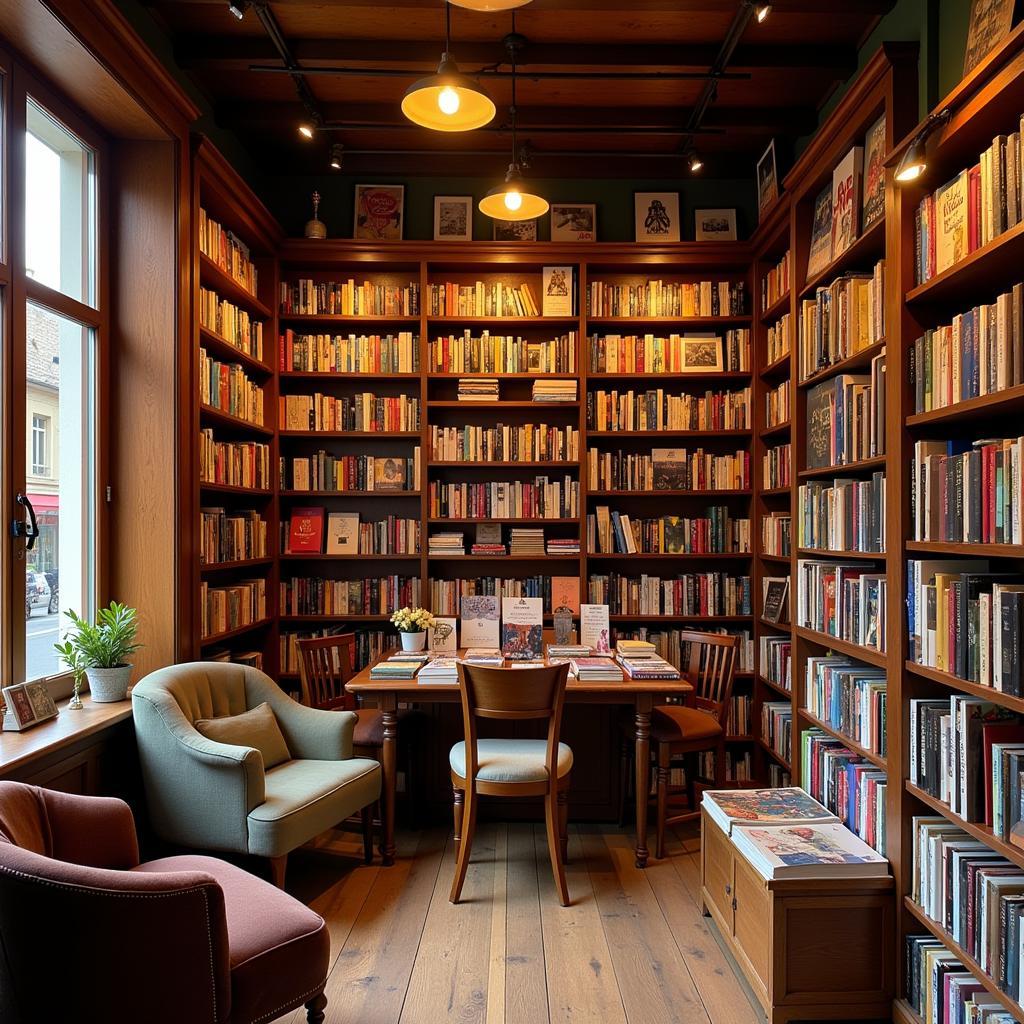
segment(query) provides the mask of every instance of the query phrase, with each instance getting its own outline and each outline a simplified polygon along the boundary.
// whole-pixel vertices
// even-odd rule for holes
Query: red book
[[[984,770],[983,779],[992,780],[992,745],[1002,743],[1024,743],[1024,724],[1000,722],[982,725],[982,735]],[[992,793],[992,786],[988,784],[984,787],[985,807],[985,824],[991,828],[993,822]]]
[[[324,509],[321,507],[293,508],[290,521],[289,538],[289,553],[321,553],[323,545],[324,523]]]

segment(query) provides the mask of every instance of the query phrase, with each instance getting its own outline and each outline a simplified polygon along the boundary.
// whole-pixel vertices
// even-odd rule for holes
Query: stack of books
[[[577,381],[564,379],[535,379],[532,386],[532,401],[541,403],[575,402],[577,398]]]
[[[428,540],[429,546],[428,550],[430,555],[460,556],[465,554],[464,541],[464,535],[460,532],[444,532],[430,535]]]
[[[658,658],[656,645],[648,640],[621,638],[616,641],[616,653],[621,656],[633,658]]]
[[[672,665],[659,657],[642,654],[638,656],[630,656],[619,653],[616,659],[623,670],[631,679],[675,680],[680,678],[680,672]]]
[[[457,660],[453,657],[435,657],[432,661],[428,662],[420,671],[417,681],[422,684],[451,684],[458,683],[458,675]]]
[[[471,552],[474,555],[489,556],[503,556],[507,554],[506,544],[502,543],[482,543],[476,542],[472,545]]]
[[[457,397],[459,402],[483,402],[496,401],[499,397],[499,382],[497,378],[460,378],[458,382],[458,392]]]
[[[572,644],[549,644],[547,647],[547,656],[549,660],[581,658],[589,657],[592,653],[592,649],[588,645]]]
[[[514,556],[531,555],[545,555],[545,545],[543,529],[525,528],[512,528],[511,533],[510,553]]]
[[[502,667],[504,663],[504,657],[499,649],[472,648],[465,651],[461,660],[466,664],[481,665],[491,667]]]
[[[546,543],[547,554],[552,555],[559,555],[580,554],[580,542],[578,538],[549,538]]]
[[[573,672],[581,682],[621,682],[623,677],[621,669],[612,659],[597,657],[575,657],[570,660],[570,666]]]
[[[398,656],[394,656],[388,660],[379,662],[370,669],[370,680],[410,680],[414,679],[422,664],[420,660],[407,660]]]

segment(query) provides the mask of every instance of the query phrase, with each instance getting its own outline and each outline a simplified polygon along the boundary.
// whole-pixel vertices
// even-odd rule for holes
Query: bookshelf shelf
[[[578,326],[580,320],[579,316],[555,317],[513,317],[479,316],[470,315],[462,316],[457,315],[440,317],[431,315],[426,318],[428,325],[440,327],[455,325],[512,325],[531,326],[538,325],[561,326]]]
[[[791,289],[786,289],[777,300],[767,307],[760,315],[760,321],[763,326],[772,326],[783,314],[789,311],[791,296]]]
[[[529,517],[511,518],[491,517],[469,518],[439,517],[428,517],[426,521],[429,525],[442,525],[447,523],[470,524],[484,523],[503,524],[522,524],[539,527],[565,525],[571,524],[579,527],[579,518],[562,518],[542,519]]]
[[[586,321],[588,325],[599,326],[667,326],[676,325],[683,328],[711,327],[749,324],[752,318],[750,314],[737,314],[724,316],[658,317],[653,316],[601,317],[587,316]]]
[[[463,372],[429,372],[427,376],[428,380],[447,380],[470,379],[527,380],[546,379],[578,380],[578,373],[532,373],[510,372],[479,373]],[[485,407],[489,403],[475,403]],[[464,406],[468,403],[460,403]]]
[[[763,379],[788,376],[791,368],[791,353],[787,352],[759,370],[759,376]]]
[[[908,660],[905,664],[906,671],[910,674],[967,694],[980,697],[1024,715],[1024,697],[1020,697],[997,690],[992,687],[966,680],[947,672]]]
[[[265,425],[257,424],[205,404],[199,404],[201,418],[208,423],[238,432],[249,432],[262,437],[272,437],[275,432],[273,428]]]
[[[655,497],[707,497],[716,496],[727,497],[750,496],[751,492],[749,489],[724,489],[722,490],[636,490],[632,491],[614,490],[589,490],[588,497],[648,498]]]
[[[790,485],[761,489],[759,493],[761,497],[790,497],[792,492]]]
[[[467,554],[463,555],[453,554],[431,554],[427,556],[429,562],[484,562],[488,563],[523,562],[579,562],[582,556],[575,554],[547,554],[541,553],[536,555],[479,555]]]
[[[279,380],[306,380],[322,382],[330,381],[339,382],[349,382],[355,380],[373,381],[378,380],[393,380],[415,382],[419,383],[420,373],[380,373],[337,371],[289,371],[281,370],[278,374]]]
[[[787,555],[778,555],[762,553],[759,556],[763,561],[788,565],[791,563],[791,556]]]
[[[198,262],[200,273],[200,279],[204,286],[215,290],[221,298],[229,300],[265,320],[271,320],[273,316],[272,310],[203,253],[198,253]]]
[[[626,372],[588,372],[587,377],[588,383],[607,381],[611,382],[622,381],[666,381],[677,387],[692,382],[696,383],[717,382],[727,383],[734,382],[748,382],[752,374],[747,371],[716,371],[696,373],[675,374],[662,372]]]
[[[887,667],[887,660],[886,655],[876,650],[832,636],[828,634],[796,625],[793,632],[802,639],[818,645],[852,657],[864,662],[881,667]]]
[[[758,624],[769,630],[785,634],[791,633],[791,624],[787,623],[776,623],[758,616]]]
[[[747,734],[749,735],[725,735],[725,742],[737,744],[746,743],[750,743],[754,741],[754,736]]]
[[[1024,558],[1024,545],[1014,544],[977,544],[940,541],[914,541],[908,540],[905,546],[909,553],[930,553],[954,556],[971,556],[1001,558]]]
[[[381,431],[358,431],[278,430],[278,436],[284,438],[302,438],[306,439],[315,438],[354,439],[387,441],[396,440],[421,440],[422,434],[418,431],[389,432]]]
[[[468,470],[478,470],[489,471],[494,469],[527,468],[554,468],[563,467],[571,469],[578,469],[580,465],[579,460],[535,460],[513,461],[453,461],[429,460],[425,463],[428,468],[456,468]]]
[[[787,699],[792,699],[792,692],[779,684],[771,681],[764,676],[758,675],[757,680],[760,684],[771,690],[775,693]]]
[[[910,428],[919,428],[969,423],[988,420],[998,416],[1018,415],[1024,398],[1024,384],[997,392],[970,399],[945,407],[907,416],[906,425]]]
[[[893,1005],[893,1017],[895,1024],[924,1024],[923,1020],[920,1016],[905,999],[897,999]]]
[[[880,769],[887,770],[887,759],[883,756],[873,753],[863,746],[825,721],[821,719],[803,707],[799,707],[798,712],[804,719],[834,738],[838,740],[856,754],[863,757]]]
[[[749,623],[753,617],[749,615],[670,615],[643,613],[616,613],[609,616],[611,622],[632,622],[640,620],[648,620],[652,622],[734,623]]]
[[[274,372],[272,367],[237,348],[218,334],[199,324],[198,328],[200,343],[203,347],[223,361],[237,362],[251,372],[264,376],[268,376]]]
[[[841,255],[834,259],[819,272],[806,280],[798,296],[802,299],[811,296],[819,286],[828,285],[833,279],[851,270],[862,269],[863,265],[883,254],[885,246],[885,222],[884,217],[853,242]]]
[[[869,472],[886,468],[886,455],[881,455],[876,457],[828,466],[801,470],[797,474],[799,479],[811,479]]]
[[[791,768],[790,761],[773,749],[769,744],[759,737],[755,741],[761,749],[772,759],[780,765],[787,771],[791,772]],[[786,694],[787,697],[791,695]]]
[[[200,563],[200,571],[201,575],[207,575],[273,564],[273,558],[269,556],[261,557],[231,561]]]
[[[311,615],[291,614],[282,612],[279,617],[282,621],[318,623],[339,622],[389,622],[390,614],[370,614],[350,613],[316,614]]]
[[[258,499],[269,498],[273,492],[268,489],[261,489],[228,484],[200,481],[198,486],[202,492],[230,495],[241,495]]]
[[[694,560],[698,561],[709,560],[737,561],[744,560],[749,560],[753,557],[750,552],[740,553],[711,552],[707,553],[687,552],[661,553],[652,552],[618,553],[600,552],[602,553],[588,553],[586,558],[590,561],[627,560]]]
[[[392,499],[399,498],[417,498],[421,496],[421,491],[406,491],[402,490],[394,491],[326,491],[304,490],[280,490],[278,494],[282,497],[322,498]]]
[[[774,438],[789,432],[791,425],[791,421],[787,420],[777,424],[763,428],[759,433],[760,439]]]
[[[420,315],[387,314],[379,315],[306,314],[279,312],[279,319],[282,324],[315,324],[362,325],[385,324],[399,324],[420,325]]]
[[[882,352],[887,342],[883,339],[831,365],[817,370],[812,374],[797,383],[798,388],[805,389],[815,386],[825,380],[844,374],[864,370],[870,367],[872,360]]]
[[[282,562],[289,561],[367,561],[420,561],[421,555],[417,553],[387,554],[370,553],[346,554],[308,552],[283,552],[278,556]]]
[[[844,550],[837,550],[806,548],[797,549],[797,556],[802,557],[827,560],[838,559],[860,559],[874,561],[883,561],[887,558],[884,552],[878,553]]]
[[[269,625],[272,620],[266,617],[236,628],[219,633],[206,636],[201,638],[200,645],[205,648],[218,644],[257,630]]]
[[[475,401],[441,400],[427,400],[427,409],[448,409],[479,410],[496,409],[565,410],[569,411],[578,410],[580,406],[580,401],[546,402],[503,400],[496,400],[484,402]]]
[[[603,431],[587,430],[587,437],[591,439],[626,438],[650,438],[667,437],[703,439],[714,438],[749,438],[751,434],[751,429],[705,430],[679,430],[666,429],[662,430],[607,430]]]

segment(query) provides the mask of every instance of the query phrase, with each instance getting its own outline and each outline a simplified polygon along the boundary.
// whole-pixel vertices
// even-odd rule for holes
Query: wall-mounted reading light
[[[927,169],[927,142],[931,135],[941,128],[950,120],[952,112],[948,107],[928,117],[920,130],[914,137],[900,159],[895,172],[895,180],[902,185],[918,179]]]
[[[238,20],[242,20],[250,5],[249,0],[231,0],[228,5],[229,12]]]

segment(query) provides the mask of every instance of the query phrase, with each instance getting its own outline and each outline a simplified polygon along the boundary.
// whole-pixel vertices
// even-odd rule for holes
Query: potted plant
[[[411,652],[422,651],[425,646],[427,630],[434,626],[434,618],[426,609],[405,607],[392,614],[390,622],[398,627],[401,637],[403,650]]]
[[[142,646],[135,642],[137,631],[137,613],[135,609],[112,601],[109,607],[100,610],[95,624],[88,623],[70,609],[65,613],[73,625],[62,642],[54,645],[61,659],[73,673],[75,688],[73,706],[77,706],[82,676],[88,679],[92,700],[96,702],[115,702],[125,699],[132,667],[128,662],[128,657]]]

